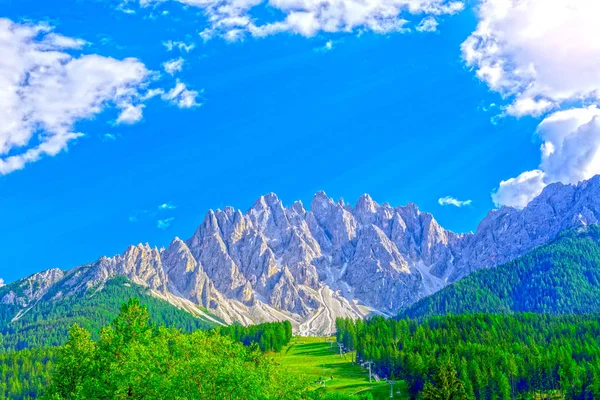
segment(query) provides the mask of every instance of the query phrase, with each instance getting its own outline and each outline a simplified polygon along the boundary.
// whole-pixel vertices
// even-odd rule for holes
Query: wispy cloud
[[[143,112],[142,110],[145,106],[141,104],[136,105],[128,104],[123,107],[116,121],[117,124],[133,124],[140,121],[143,117]]]
[[[472,204],[472,200],[459,200],[453,197],[449,196],[446,196],[438,199],[438,203],[442,206],[446,206],[451,205],[456,207],[460,207],[467,206],[471,204]]]
[[[140,221],[140,219],[150,216],[151,218],[154,214],[152,213],[147,210],[135,210],[128,218],[129,222],[136,222]]]
[[[176,208],[177,207],[170,202],[166,203],[164,203],[158,206],[158,209],[161,210],[171,210]]]
[[[177,0],[187,5],[201,8],[208,19],[210,25],[199,34],[205,40],[217,36],[229,41],[241,41],[247,35],[258,37],[264,37],[281,33],[293,33],[312,38],[321,32],[328,33],[370,31],[380,34],[410,32],[408,25],[416,18],[457,14],[464,9],[465,5],[462,1],[448,0],[404,0],[400,1],[372,0],[365,2],[358,2],[351,0],[325,0],[316,2],[308,0],[281,0],[270,2],[261,0],[243,2],[231,0]],[[282,14],[280,19],[264,21],[255,17],[254,8],[263,6],[267,4]],[[433,21],[427,20],[422,28],[433,30]],[[139,0],[141,4],[150,0]]]
[[[100,137],[103,142],[108,142],[117,140],[117,135],[112,133],[106,133],[100,136]]]
[[[435,32],[437,29],[438,23],[437,21],[434,17],[430,16],[422,19],[416,28],[417,31],[422,32]]]
[[[186,43],[182,41],[173,41],[169,40],[162,43],[166,47],[167,51],[171,51],[175,49],[179,49],[181,52],[185,52],[188,53],[195,48],[195,44],[193,42],[187,43]]]
[[[175,219],[174,217],[169,217],[171,218],[161,219],[157,220],[157,228],[162,229],[167,229]]]
[[[196,101],[196,97],[198,96],[198,92],[193,90],[189,90],[186,84],[182,82],[178,81],[175,87],[168,91],[161,94],[161,98],[172,103],[180,108],[190,108],[202,105]]]
[[[330,51],[334,48],[334,44],[332,40],[328,40],[323,46],[317,47],[314,50],[318,52],[326,52]]]

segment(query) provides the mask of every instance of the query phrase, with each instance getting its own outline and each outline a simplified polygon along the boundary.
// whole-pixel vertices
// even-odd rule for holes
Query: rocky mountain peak
[[[297,200],[290,206],[290,210],[300,216],[304,215],[306,213],[306,209],[305,209],[303,204],[302,201],[298,200]]]
[[[329,198],[325,192],[323,191],[318,191],[313,197],[310,207],[311,211],[316,212],[320,210],[326,209],[333,205],[333,200]]]
[[[359,212],[367,212],[372,213],[376,212],[378,205],[373,200],[370,195],[365,193],[366,194],[361,195],[358,200],[355,206],[356,211]]]
[[[299,200],[286,208],[276,195],[271,193],[260,197],[246,213],[229,207],[215,211],[210,210],[192,237],[186,241],[176,238],[162,251],[144,244],[129,247],[122,255],[98,260],[70,271],[50,270],[12,283],[17,290],[3,288],[1,302],[25,306],[43,295],[57,283],[71,292],[95,287],[115,275],[124,275],[176,304],[195,304],[207,308],[228,322],[255,323],[289,318],[298,333],[329,334],[335,329],[335,317],[362,317],[374,312],[393,315],[406,306],[479,268],[488,268],[510,260],[551,239],[564,229],[598,223],[600,219],[600,176],[576,185],[551,184],[523,210],[505,207],[492,211],[481,221],[476,232],[458,235],[441,227],[432,215],[421,211],[413,203],[392,208],[387,202],[380,206],[368,195],[361,196],[353,208],[342,200],[336,202],[321,191],[315,194],[307,211]]]

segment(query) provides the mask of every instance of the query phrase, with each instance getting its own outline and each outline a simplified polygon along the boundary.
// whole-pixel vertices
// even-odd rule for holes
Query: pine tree
[[[450,360],[446,360],[437,370],[433,378],[433,382],[428,383],[425,387],[422,393],[423,400],[469,400],[463,384],[457,377],[456,369]]]

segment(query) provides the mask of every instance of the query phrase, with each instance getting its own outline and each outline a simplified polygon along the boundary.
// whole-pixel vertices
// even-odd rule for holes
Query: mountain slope
[[[68,271],[50,270],[30,278],[31,283],[23,294],[11,293],[0,297],[0,303],[7,305],[0,312],[17,315],[11,307],[20,302],[29,304],[60,281],[59,299],[65,294],[78,293],[120,274],[149,289],[149,293],[196,314],[200,306],[227,322],[256,323],[288,319],[299,334],[331,334],[334,330],[336,317],[358,318],[373,314],[394,315],[421,299],[479,269],[506,263],[551,240],[562,230],[599,223],[600,217],[600,175],[576,185],[551,184],[523,210],[506,207],[492,211],[479,225],[475,233],[457,234],[442,228],[431,214],[422,212],[413,204],[396,207],[378,204],[365,193],[353,207],[342,200],[335,201],[321,192],[315,195],[308,210],[299,201],[286,208],[274,193],[260,197],[246,213],[229,207],[222,210],[210,210],[192,237],[184,241],[176,237],[166,249],[152,248],[148,245],[131,246],[121,255],[106,257]]]
[[[529,312],[558,314],[584,314],[600,312],[600,227],[593,225],[562,232],[553,242],[540,246],[523,256],[496,268],[477,271],[460,281],[449,286],[437,293],[421,300],[403,312],[402,316],[419,317],[449,314],[478,313],[476,312],[493,313]]]
[[[163,325],[176,327],[188,331],[196,329],[208,329],[217,325],[213,320],[200,318],[178,308],[166,301],[153,296],[146,288],[133,283],[120,275],[106,281],[101,286],[91,287],[87,290],[63,297],[58,300],[52,301],[59,293],[61,285],[57,285],[31,304],[17,303],[0,307],[0,332],[2,339],[0,343],[5,349],[17,349],[58,345],[63,344],[67,339],[70,326],[76,323],[97,335],[102,327],[111,322],[119,313],[121,305],[129,299],[134,297],[140,299],[141,303],[147,306],[153,322]],[[0,288],[0,298],[17,292],[30,293],[37,286],[35,276],[33,280],[25,279]]]

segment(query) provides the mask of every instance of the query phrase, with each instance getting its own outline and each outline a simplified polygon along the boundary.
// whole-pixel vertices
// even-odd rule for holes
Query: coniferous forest
[[[246,327],[239,324],[235,324],[223,327],[216,328],[217,332],[222,335],[227,336],[246,345],[257,344],[262,352],[273,351],[277,352],[281,351],[284,346],[288,344],[292,337],[292,324],[288,321],[283,322],[265,323],[255,325],[251,325]]]
[[[563,399],[600,399],[600,320],[598,316],[560,316],[526,313],[513,315],[473,314],[430,318],[419,321],[408,319],[395,320],[378,317],[366,320],[337,319],[337,339],[350,349],[356,349],[358,359],[374,362],[373,368],[382,377],[407,380],[411,398],[490,400],[547,398],[542,396],[558,396]]]
[[[6,350],[18,350],[27,348],[57,346],[67,342],[69,329],[73,324],[78,324],[91,332],[93,338],[98,339],[100,330],[111,322],[119,314],[120,306],[130,298],[138,298],[148,309],[152,321],[162,325],[179,328],[188,331],[199,329],[209,329],[215,326],[215,323],[197,317],[147,293],[147,289],[133,283],[124,277],[118,276],[104,283],[102,290],[89,290],[66,298],[58,302],[39,301],[18,319],[12,320],[15,314],[12,306],[1,305],[0,310],[0,346]],[[4,291],[14,288],[7,286],[0,288],[0,298]]]
[[[524,255],[508,263],[489,269],[479,270],[432,295],[424,298],[405,310],[401,315],[416,318],[437,315],[469,313],[479,312],[494,313],[531,312],[557,314],[579,314],[600,313],[600,226],[591,225],[583,229],[573,229],[561,232],[554,241],[536,248]]]

